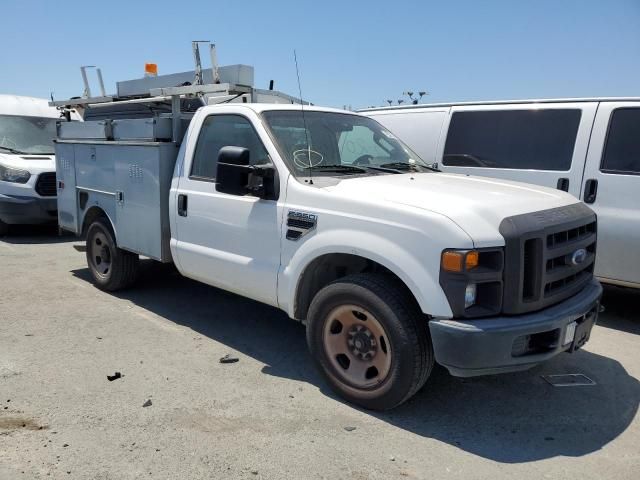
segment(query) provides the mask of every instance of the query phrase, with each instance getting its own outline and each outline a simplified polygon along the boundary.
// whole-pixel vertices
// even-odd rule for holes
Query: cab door
[[[596,269],[596,275],[606,281],[611,281],[634,284],[640,288],[640,255],[637,251],[640,240],[640,102],[604,102],[599,106],[590,143],[581,195],[581,199],[591,207],[598,215],[598,239]]]
[[[251,164],[270,162],[270,157],[250,119],[238,113],[217,113],[203,116],[193,120],[201,123],[197,140],[188,145],[185,154],[184,172],[180,177],[173,206],[177,209],[175,250],[181,271],[184,275],[214,286],[237,293],[271,305],[277,305],[277,275],[280,264],[280,236],[282,208],[276,200],[265,200],[250,195],[240,196],[216,192],[216,175],[218,152],[223,146],[237,146],[250,149]]]
[[[488,105],[468,105],[452,107],[444,129],[446,136],[440,143],[438,156],[441,169],[449,172],[477,175],[536,184],[566,191],[579,197],[590,132],[593,124],[597,103],[590,102],[498,104]]]

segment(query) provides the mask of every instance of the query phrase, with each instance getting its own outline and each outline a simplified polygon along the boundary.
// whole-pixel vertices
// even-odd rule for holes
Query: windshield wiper
[[[20,154],[25,155],[23,154],[28,154],[28,152],[21,151],[13,148],[4,146],[0,146],[0,149],[2,149],[14,154]]]
[[[396,174],[400,174],[407,173],[399,169],[393,168],[386,168],[382,166],[363,165],[362,168],[364,168],[368,170],[372,170],[391,173]]]
[[[363,168],[346,165],[316,165],[314,166],[304,167],[305,170],[317,170],[327,172],[333,172],[356,173],[366,173],[366,170]]]
[[[398,162],[393,162],[391,163],[387,163],[379,166],[381,167],[385,167],[390,169],[394,169],[400,171],[414,171],[412,172],[420,171],[419,168],[429,169],[433,171],[440,172],[440,170],[436,168],[425,165],[412,163]]]

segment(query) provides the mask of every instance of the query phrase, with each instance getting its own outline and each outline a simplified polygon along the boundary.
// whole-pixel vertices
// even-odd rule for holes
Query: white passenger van
[[[595,270],[598,277],[604,282],[640,288],[640,163],[640,98],[597,98],[511,101],[423,105],[367,109],[362,112],[376,119],[406,142],[428,163],[436,163],[443,171],[492,177],[531,183],[565,190],[588,204],[598,214],[598,257]]]
[[[9,95],[0,95],[0,235],[6,234],[10,224],[32,224],[53,223],[57,222],[56,183],[55,164],[53,140],[56,136],[56,122],[60,117],[60,113],[56,108],[50,107],[46,99]]]

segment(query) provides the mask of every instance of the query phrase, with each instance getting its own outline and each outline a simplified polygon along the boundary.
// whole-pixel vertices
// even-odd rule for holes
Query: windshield
[[[267,111],[263,115],[282,154],[295,176],[308,176],[311,171],[315,174],[332,175],[340,175],[398,173],[430,171],[428,166],[412,151],[391,133],[374,120],[363,116],[328,112],[304,111],[304,120],[302,111]]]
[[[52,118],[24,116],[0,115],[0,152],[7,152],[19,154],[54,154],[53,140],[56,136],[56,118]]]

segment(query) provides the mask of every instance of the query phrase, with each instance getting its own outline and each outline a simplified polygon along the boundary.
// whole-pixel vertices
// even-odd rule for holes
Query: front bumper
[[[6,195],[0,193],[0,220],[8,224],[32,224],[55,223],[57,220],[57,199],[53,197],[42,198],[38,197]]]
[[[603,288],[595,278],[577,294],[567,300],[543,310],[524,315],[492,317],[474,320],[431,320],[429,324],[436,361],[447,368],[453,376],[467,377],[523,370],[530,368],[576,346],[571,342],[563,345],[567,326],[575,321],[596,323]],[[584,332],[588,337],[589,331]]]

